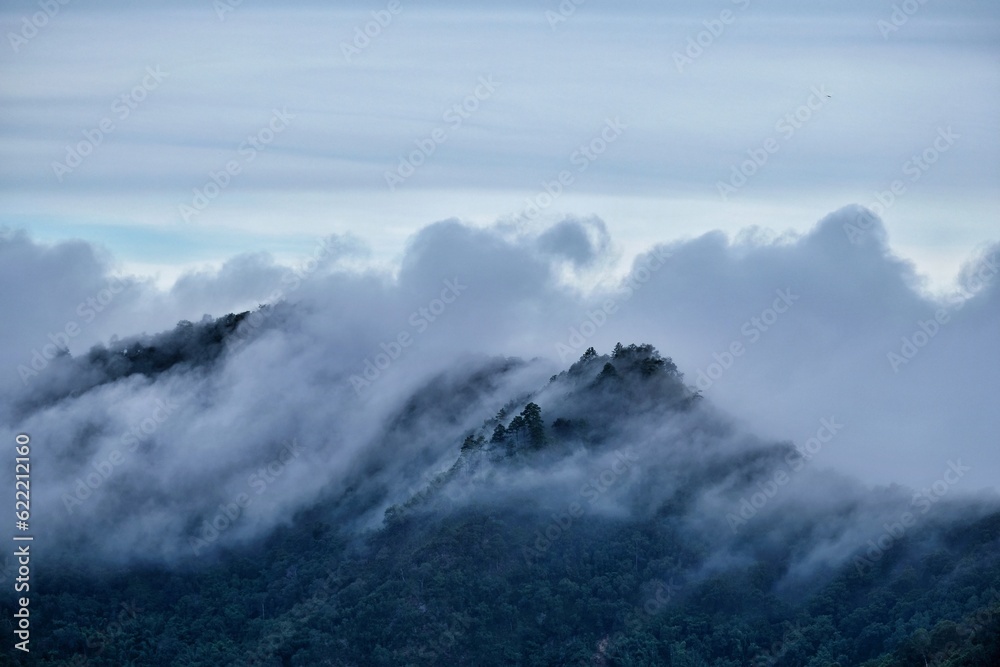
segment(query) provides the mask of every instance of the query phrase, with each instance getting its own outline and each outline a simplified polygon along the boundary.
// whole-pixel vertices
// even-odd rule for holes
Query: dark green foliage
[[[70,395],[81,394],[95,387],[113,382],[132,375],[154,376],[162,373],[195,369],[207,371],[224,352],[227,345],[236,344],[249,338],[260,324],[273,316],[274,308],[264,305],[258,311],[227,315],[214,320],[207,318],[197,325],[182,319],[173,330],[150,336],[144,335],[122,340],[114,340],[107,346],[97,344],[85,355],[74,359],[66,350],[60,350],[52,363],[72,366],[73,370],[64,374],[72,379],[71,384],[49,385],[41,383],[31,391],[18,407],[28,412],[33,406],[51,403]]]
[[[526,428],[526,423],[524,417],[521,415],[516,415],[507,427],[507,432],[508,436],[512,436],[518,444],[520,444],[522,436]]]
[[[566,439],[572,437],[577,431],[577,424],[571,420],[560,417],[553,421],[552,426],[553,433],[560,439]]]
[[[555,510],[530,498],[444,509],[435,504],[458,464],[407,501],[388,508],[382,528],[361,534],[341,528],[326,504],[300,514],[265,540],[171,567],[84,567],[70,554],[48,554],[36,563],[42,584],[32,598],[33,664],[217,666],[395,665],[602,665],[606,667],[910,666],[968,667],[1000,664],[1000,511],[956,523],[924,540],[918,527],[861,577],[851,563],[786,589],[793,553],[802,553],[815,537],[806,532],[773,549],[771,555],[731,564],[682,529],[684,497],[676,498],[645,518],[590,512],[569,516],[569,498]],[[669,419],[690,408],[698,395],[685,388],[674,364],[648,345],[617,345],[612,359],[588,352],[564,374],[574,389],[547,430],[541,405],[521,396],[507,407],[525,406],[505,428],[506,409],[466,436],[454,455],[463,462],[486,460],[492,450],[518,452],[518,456],[498,459],[515,475],[566,447],[592,447],[611,431],[600,415],[642,412],[650,418]],[[391,426],[416,425],[432,406],[445,415],[455,414],[448,393],[466,393],[444,380],[405,405]],[[700,473],[723,479],[783,456],[784,451],[752,452]],[[749,544],[762,523],[754,523],[740,533]],[[475,376],[474,388],[491,386],[489,373]]]
[[[631,344],[627,347],[622,347],[620,343],[616,346],[614,358],[617,362],[617,367],[636,371],[643,377],[649,377],[661,373],[665,373],[671,376],[677,376],[679,370],[670,358],[662,358],[653,346],[648,344],[639,345]]]
[[[553,519],[524,507],[454,513],[440,520],[407,515],[356,545],[344,541],[315,514],[298,518],[296,527],[281,530],[262,546],[227,555],[217,564],[180,570],[86,571],[74,567],[46,568],[46,584],[37,595],[37,630],[33,653],[38,665],[66,665],[70,655],[87,653],[93,666],[128,664],[194,666],[240,664],[277,665],[591,665],[600,654],[608,667],[672,665],[856,665],[888,667],[934,664],[955,667],[994,665],[1000,656],[1000,569],[996,561],[970,561],[964,553],[939,552],[950,563],[947,574],[930,574],[931,561],[912,570],[859,582],[850,566],[811,596],[777,597],[770,587],[779,572],[735,569],[688,581],[675,573],[698,562],[699,554],[663,522],[634,522],[589,516],[537,550],[535,546]],[[900,596],[889,592],[909,577],[923,583]],[[822,599],[823,614],[811,610]]]
[[[513,418],[506,428],[501,422],[495,426],[490,442],[494,444],[506,442],[509,454],[515,452],[522,444],[527,444],[536,449],[543,447],[547,441],[544,424],[541,414],[541,407],[530,401],[521,412]],[[505,411],[501,410],[498,418],[502,417]]]
[[[506,437],[507,431],[505,426],[501,423],[496,425],[496,426],[491,437],[490,442],[493,443],[502,443]]]
[[[545,445],[546,439],[545,430],[540,407],[536,404],[530,401],[526,406],[520,415],[524,419],[525,430],[527,431],[530,444],[535,448],[539,448]]]
[[[185,320],[180,321],[173,331],[146,338],[135,338],[117,342],[112,347],[94,346],[85,358],[90,365],[104,368],[106,372],[105,381],[111,382],[121,377],[133,374],[156,375],[182,363],[195,364],[204,363],[212,360],[220,354],[223,344],[249,314],[245,312],[236,315],[230,314],[216,320],[195,325]]]

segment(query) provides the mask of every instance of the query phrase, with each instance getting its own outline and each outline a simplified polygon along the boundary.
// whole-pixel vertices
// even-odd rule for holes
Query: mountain
[[[82,500],[74,518],[84,527],[50,539],[76,546],[42,552],[35,614],[40,631],[32,655],[39,665],[534,665],[809,666],[1000,665],[1000,505],[995,498],[959,496],[951,489],[968,468],[961,460],[950,460],[930,488],[868,487],[823,467],[822,454],[843,427],[833,414],[817,421],[815,435],[802,443],[768,442],[749,434],[686,385],[677,365],[649,345],[619,345],[608,355],[590,348],[570,367],[538,383],[535,362],[508,358],[474,358],[422,381],[371,428],[363,449],[335,477],[303,442],[272,443],[268,460],[217,503],[187,507],[184,546],[163,557],[110,557],[92,545],[100,540],[132,549],[113,517],[95,518],[110,506],[151,516],[157,495],[114,495],[116,506]],[[85,357],[60,361],[68,370],[17,409],[31,415],[58,400],[81,400],[120,381],[167,383],[194,373],[209,383],[232,348],[271,325],[246,333],[247,312],[93,350]],[[324,481],[303,505],[280,503],[306,475]],[[116,493],[133,481],[111,477]],[[214,490],[193,486],[184,494],[207,495]],[[263,510],[274,506],[285,513],[277,521]]]

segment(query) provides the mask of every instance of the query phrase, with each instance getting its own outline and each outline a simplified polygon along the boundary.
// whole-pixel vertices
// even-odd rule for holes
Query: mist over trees
[[[47,574],[36,612],[52,632],[37,639],[39,664],[64,664],[81,655],[92,664],[291,665],[333,664],[842,665],[979,665],[996,659],[997,495],[976,490],[995,464],[984,444],[996,412],[988,410],[997,283],[971,288],[933,346],[899,372],[870,368],[939,303],[915,290],[912,270],[891,255],[878,225],[856,246],[842,239],[848,209],[792,241],[731,243],[715,234],[654,250],[668,259],[642,285],[633,278],[583,297],[557,280],[565,262],[538,240],[444,221],[416,235],[396,275],[346,268],[335,258],[311,274],[295,274],[286,299],[219,318],[190,319],[159,333],[106,338],[112,332],[144,329],[106,314],[89,333],[99,344],[62,350],[22,381],[17,371],[63,322],[35,313],[36,326],[0,350],[10,372],[0,379],[0,415],[8,432],[30,432],[45,462],[32,470],[40,570]],[[185,297],[248,284],[279,285],[285,269],[260,258],[236,263],[223,282],[199,275],[182,280]],[[175,298],[125,282],[119,299],[180,319]],[[801,298],[765,335],[752,321],[775,298],[775,285],[790,285]],[[930,465],[932,477],[912,488],[848,476],[859,462],[893,480]],[[419,311],[455,277],[467,290],[430,325]],[[562,326],[605,308],[612,297],[619,309],[591,339]],[[59,295],[68,309],[103,287],[92,257],[79,270],[86,291]],[[45,263],[47,280],[17,303],[51,305],[38,291],[59,281],[58,267]],[[747,343],[738,363],[725,357],[735,336]],[[0,579],[12,580],[17,563],[0,556]],[[739,325],[744,317],[761,340],[751,348]],[[18,252],[46,257],[46,251],[18,238]],[[601,260],[596,247],[574,271]],[[586,224],[566,220],[562,228],[586,233]],[[551,350],[574,352],[556,364]],[[368,372],[364,387],[349,378]]]
[[[995,499],[934,498],[932,511],[920,513],[912,491],[898,487],[871,489],[810,463],[808,450],[747,435],[688,386],[676,365],[650,345],[617,344],[609,355],[589,347],[573,365],[534,385],[510,381],[532,365],[512,358],[483,358],[427,380],[373,433],[369,455],[279,528],[236,543],[221,536],[197,556],[189,553],[163,563],[110,567],[98,559],[48,557],[53,573],[38,601],[55,632],[39,640],[38,665],[63,664],[69,655],[86,654],[91,664],[398,665],[810,665],[984,665],[1000,656],[1000,506]],[[94,351],[76,362],[102,370],[91,377],[163,376],[197,367],[208,373],[229,344],[237,344],[237,315]],[[446,440],[443,457],[417,445],[424,439]],[[919,519],[903,527],[906,511]]]
[[[30,667],[1000,667],[1000,237],[998,231],[1000,1],[591,2],[580,0],[318,2],[314,0],[161,2],[6,1],[0,136],[0,470],[7,481],[7,549],[0,549],[0,664]]]

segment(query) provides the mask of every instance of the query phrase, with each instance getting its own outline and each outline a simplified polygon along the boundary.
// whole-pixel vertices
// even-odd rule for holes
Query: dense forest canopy
[[[321,500],[261,537],[240,542],[206,539],[190,554],[165,562],[108,563],[70,553],[46,555],[33,613],[42,632],[32,656],[38,665],[384,665],[825,666],[1000,665],[1000,510],[994,501],[945,498],[923,513],[910,490],[895,487],[870,490],[810,464],[808,452],[790,443],[770,443],[742,434],[687,385],[674,362],[649,345],[618,345],[607,355],[589,347],[577,361],[533,391],[490,404],[503,378],[525,366],[517,359],[482,359],[461,373],[432,377],[376,434],[370,448],[382,453],[354,469],[351,483],[327,489]],[[246,313],[193,325],[184,321],[168,334],[118,343],[63,362],[89,367],[90,388],[133,374],[168,374],[184,367],[207,371],[235,343]],[[402,452],[420,437],[444,438],[448,458],[411,477],[403,491],[385,473],[392,452]],[[230,523],[252,520],[235,512]]]

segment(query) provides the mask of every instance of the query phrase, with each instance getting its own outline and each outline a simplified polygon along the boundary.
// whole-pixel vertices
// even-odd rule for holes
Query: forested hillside
[[[47,557],[32,617],[42,628],[34,655],[39,665],[384,665],[827,666],[1000,665],[1000,510],[994,501],[924,496],[899,487],[868,489],[813,464],[809,446],[765,442],[742,433],[689,388],[674,363],[647,345],[619,346],[609,355],[588,348],[579,361],[527,395],[518,395],[481,413],[501,378],[524,366],[518,359],[491,359],[455,375],[430,378],[370,442],[374,451],[400,451],[431,427],[447,438],[451,458],[400,484],[378,456],[355,468],[351,483],[327,489],[321,500],[265,537],[229,544],[195,532],[189,555],[171,562],[135,561],[106,566],[70,553]],[[166,373],[185,363],[204,366],[223,350],[242,315],[210,324],[190,325],[108,360],[108,351],[94,350],[85,361],[109,374]],[[464,427],[469,411],[480,413],[478,426]]]

